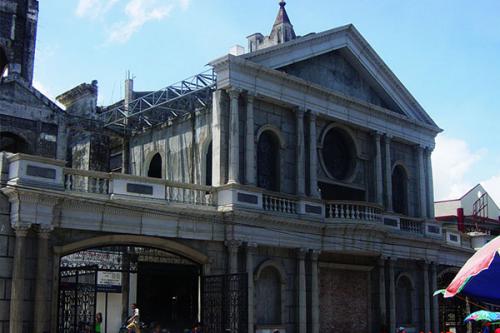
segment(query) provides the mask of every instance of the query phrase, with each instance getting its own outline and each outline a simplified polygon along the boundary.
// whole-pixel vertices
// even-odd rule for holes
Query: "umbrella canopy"
[[[465,318],[464,322],[477,321],[498,322],[500,321],[500,312],[491,312],[489,311],[481,310],[472,313],[468,316]]]
[[[459,293],[462,295],[470,297],[497,305],[500,305],[500,236],[492,240],[475,253],[465,264],[460,270],[450,284],[444,291],[444,298],[452,297]]]

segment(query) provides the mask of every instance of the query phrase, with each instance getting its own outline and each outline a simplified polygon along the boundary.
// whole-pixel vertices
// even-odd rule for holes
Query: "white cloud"
[[[495,202],[500,206],[500,172],[499,174],[481,182],[482,185]]]
[[[158,21],[163,19],[168,16],[175,7],[174,3],[170,2],[160,4],[159,1],[153,0],[130,0],[125,7],[125,13],[127,17],[127,20],[118,23],[114,25],[109,36],[109,41],[116,42],[127,42],[133,34],[140,29],[143,25],[149,21]]]
[[[435,195],[436,200],[454,199],[460,197],[464,194],[472,187],[477,184],[470,181],[467,176],[475,164],[481,160],[487,152],[485,148],[477,151],[472,151],[466,142],[460,139],[450,138],[444,135],[439,135],[436,140],[436,148],[432,156],[433,168],[433,175]]]
[[[120,0],[79,0],[76,10],[76,15],[80,17],[84,17],[94,19],[102,17],[108,12],[112,9],[112,7]]]

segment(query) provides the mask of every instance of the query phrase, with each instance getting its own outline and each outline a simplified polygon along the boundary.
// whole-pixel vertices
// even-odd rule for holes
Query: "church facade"
[[[0,6],[2,20],[0,42],[2,79],[0,86],[0,163],[1,178],[0,228],[0,332],[74,332],[83,327],[94,330],[98,311],[104,315],[103,327],[110,332],[118,331],[131,303],[138,303],[145,321],[156,322],[176,333],[201,320],[205,331],[308,333],[361,331],[377,332],[403,326],[410,332],[438,332],[450,327],[461,329],[455,307],[431,295],[444,285],[474,251],[466,234],[457,242],[449,241],[448,233],[458,233],[454,225],[443,226],[434,217],[432,167],[431,158],[439,128],[353,25],[297,37],[282,1],[269,37],[259,33],[248,36],[248,53],[224,56],[210,62],[211,70],[160,90],[149,92],[134,91],[132,79],[125,80],[125,99],[107,107],[97,107],[98,82],[83,83],[57,97],[64,110],[31,87],[38,2],[2,0]]]

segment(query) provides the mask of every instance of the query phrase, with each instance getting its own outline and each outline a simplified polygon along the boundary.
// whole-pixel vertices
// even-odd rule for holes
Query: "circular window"
[[[337,128],[331,128],[326,134],[323,141],[322,157],[327,173],[332,177],[339,180],[344,180],[348,178],[352,175],[355,165],[356,153],[355,155],[354,143],[349,135],[341,129]]]

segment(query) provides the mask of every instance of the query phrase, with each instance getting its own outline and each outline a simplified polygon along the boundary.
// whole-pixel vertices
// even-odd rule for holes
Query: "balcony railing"
[[[421,236],[424,232],[424,219],[417,218],[405,217],[401,216],[400,219],[400,230],[403,231],[416,234],[421,234]]]
[[[367,221],[380,221],[380,216],[384,208],[378,205],[366,202],[338,201],[327,201],[325,204],[325,217],[328,219],[358,220]]]
[[[297,200],[292,199],[282,196],[264,193],[262,196],[262,200],[263,202],[262,206],[264,210],[273,212],[291,214],[297,214]]]

